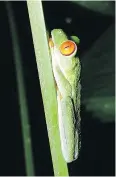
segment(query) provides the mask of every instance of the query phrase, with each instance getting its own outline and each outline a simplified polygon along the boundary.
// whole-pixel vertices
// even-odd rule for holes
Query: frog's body
[[[64,158],[65,159],[67,163],[71,162],[77,159],[79,152],[81,143],[80,142],[80,92],[81,88],[80,83],[80,72],[81,68],[79,59],[76,55],[77,51],[77,47],[75,43],[72,41],[68,40],[68,38],[64,32],[60,29],[53,29],[51,33],[52,38],[50,46],[52,59],[52,64],[53,72],[55,80],[57,87],[57,91],[58,111],[58,115],[61,144],[61,146]]]

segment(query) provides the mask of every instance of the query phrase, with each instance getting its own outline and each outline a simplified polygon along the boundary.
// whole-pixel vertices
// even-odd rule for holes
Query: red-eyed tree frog
[[[78,45],[80,41],[77,37],[73,36],[69,39],[62,29],[55,29],[51,31],[51,37],[49,41],[49,44],[51,53],[53,74],[54,76],[56,87],[57,96],[58,110],[58,117],[59,129],[61,144],[62,153],[64,158],[67,163],[69,163],[77,159],[78,157],[81,145],[80,132],[80,120],[81,122],[80,113],[80,93],[81,89],[80,80],[80,75],[81,67],[79,58],[77,57],[78,51]]]

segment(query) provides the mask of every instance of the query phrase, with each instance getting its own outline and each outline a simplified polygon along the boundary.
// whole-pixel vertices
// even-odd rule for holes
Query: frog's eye
[[[51,48],[55,46],[54,45],[52,38],[50,38],[49,41],[49,45]]]
[[[68,56],[74,53],[77,49],[77,48],[76,44],[72,41],[68,40],[68,41],[63,42],[60,47],[60,51],[62,55]]]

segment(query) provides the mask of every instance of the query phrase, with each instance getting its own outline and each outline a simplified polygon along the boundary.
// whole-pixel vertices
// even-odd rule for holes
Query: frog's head
[[[62,29],[55,29],[51,31],[51,38],[49,42],[50,46],[51,47],[55,46],[60,52],[63,56],[72,56],[72,57],[76,55],[77,51],[77,43],[78,45],[80,41],[78,37],[74,36],[71,36],[69,39],[68,37],[64,32]]]

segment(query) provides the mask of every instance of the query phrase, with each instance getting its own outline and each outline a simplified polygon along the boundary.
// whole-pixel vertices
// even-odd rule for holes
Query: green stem
[[[35,52],[37,65],[39,76],[43,101],[45,114],[49,139],[50,146],[54,171],[55,176],[68,176],[68,172],[67,165],[63,158],[61,150],[59,132],[57,114],[57,107],[56,94],[53,77],[51,63],[51,58],[49,54],[49,51],[47,37],[44,19],[42,6],[42,2],[40,0],[38,1],[32,1],[28,0],[27,3],[30,21],[32,33],[33,41]]]

